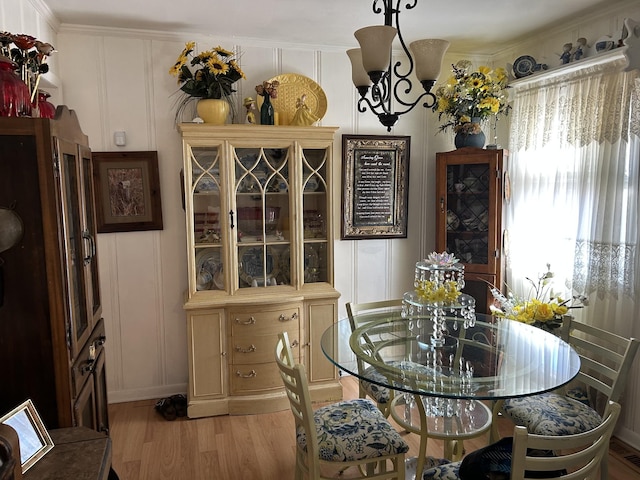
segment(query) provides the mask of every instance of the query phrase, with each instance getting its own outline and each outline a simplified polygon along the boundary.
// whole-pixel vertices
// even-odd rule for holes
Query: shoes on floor
[[[158,401],[155,405],[155,409],[167,420],[172,421],[176,419],[177,415],[176,410],[169,398],[165,398]]]
[[[169,397],[176,411],[176,415],[179,417],[185,417],[187,414],[187,397],[183,394],[177,394]]]

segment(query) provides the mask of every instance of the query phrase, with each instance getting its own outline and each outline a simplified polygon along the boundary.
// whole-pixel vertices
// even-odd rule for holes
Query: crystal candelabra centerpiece
[[[414,283],[415,290],[404,293],[402,314],[404,318],[417,316],[432,322],[433,326],[430,342],[433,347],[444,347],[447,328],[446,319],[452,317],[461,319],[465,328],[473,327],[475,323],[475,298],[461,292],[465,285],[464,278],[464,267],[453,254],[434,252],[425,259],[416,263]],[[457,322],[453,322],[453,328],[457,328]]]

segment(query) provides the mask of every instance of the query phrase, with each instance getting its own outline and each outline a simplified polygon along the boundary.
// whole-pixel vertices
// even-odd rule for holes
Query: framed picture
[[[98,233],[155,230],[162,230],[163,228],[158,162],[156,151],[130,151],[126,152],[92,152],[97,228]]]
[[[51,450],[54,446],[53,442],[31,400],[29,399],[7,414],[0,418],[0,422],[11,427],[17,432],[19,441],[22,471],[24,473]]]
[[[408,185],[410,140],[410,136],[382,136],[342,135],[343,159],[343,181],[342,218],[341,239],[407,238]]]

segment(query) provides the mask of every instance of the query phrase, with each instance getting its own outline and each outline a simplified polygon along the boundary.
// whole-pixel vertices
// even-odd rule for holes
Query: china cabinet
[[[105,362],[105,330],[101,306],[96,253],[96,230],[93,195],[91,152],[74,112],[60,105],[54,119],[28,118],[0,118],[0,207],[11,209],[21,220],[21,234],[0,253],[0,360],[3,382],[0,397],[0,412],[9,411],[29,397],[48,428],[83,426],[108,433]]]
[[[314,400],[335,400],[343,396],[335,369],[323,356],[319,342],[321,333],[336,321],[338,292],[334,288],[333,253],[333,199],[332,168],[334,128],[237,125],[181,124],[184,160],[183,179],[187,245],[188,285],[184,305],[187,317],[189,369],[188,416],[192,418],[211,415],[258,413],[286,409],[288,403],[274,358],[278,332],[287,330],[297,360],[305,365]]]
[[[492,298],[489,288],[489,283],[501,288],[503,280],[503,235],[502,208],[508,189],[507,165],[508,151],[500,149],[485,149],[468,147],[436,154],[436,250],[453,253],[465,267],[465,279],[466,287],[462,290],[475,298],[477,311],[488,313]]]

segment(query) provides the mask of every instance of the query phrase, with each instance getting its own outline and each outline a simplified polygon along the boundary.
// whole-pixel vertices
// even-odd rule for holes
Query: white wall
[[[357,94],[350,81],[350,66],[344,50],[315,46],[259,44],[242,38],[226,39],[208,35],[184,37],[167,33],[59,26],[39,0],[0,0],[0,29],[18,33],[28,33],[56,45],[49,85],[53,103],[64,103],[76,111],[93,151],[130,150],[158,150],[164,222],[163,231],[100,234],[98,240],[103,313],[107,328],[107,366],[109,398],[111,402],[163,397],[186,390],[187,372],[185,316],[181,306],[186,283],[186,258],[184,213],[181,207],[179,173],[182,164],[180,138],[173,124],[176,83],[168,72],[187,40],[196,40],[204,47],[238,48],[247,80],[239,82],[238,98],[255,94],[253,86],[278,74],[291,72],[305,75],[317,81],[328,95],[328,111],[321,124],[338,126],[334,156],[340,163],[342,134],[387,134],[372,114],[358,114],[355,109]],[[341,241],[339,220],[340,188],[337,188],[335,238],[336,288],[341,292],[340,313],[344,315],[344,302],[397,297],[412,287],[414,263],[434,249],[435,199],[435,152],[453,149],[452,135],[437,134],[437,115],[419,108],[401,118],[391,135],[411,135],[408,239]],[[494,57],[495,65],[505,65],[524,53],[553,66],[563,44],[584,35],[591,42],[605,34],[614,34],[621,29],[621,19],[627,16],[640,20],[640,6],[634,1],[626,1],[602,14],[581,18],[523,42],[511,45]],[[628,398],[624,422],[620,421],[623,437],[640,447],[640,412],[629,408],[637,403]],[[127,147],[114,146],[113,131],[126,130]],[[451,53],[445,60],[442,77],[448,75],[448,66],[463,57]],[[507,147],[505,124],[500,125],[498,142]],[[634,378],[628,390],[640,396],[640,386]],[[488,58],[464,56],[479,64],[488,62]],[[339,186],[341,170],[336,169],[335,181]]]

